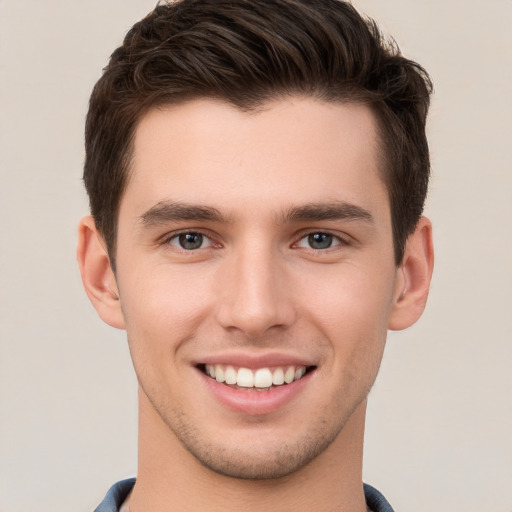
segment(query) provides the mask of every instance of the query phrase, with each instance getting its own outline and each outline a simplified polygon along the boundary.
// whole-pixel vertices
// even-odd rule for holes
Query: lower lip
[[[271,413],[277,411],[295,398],[304,388],[312,376],[312,372],[308,372],[300,379],[289,384],[277,386],[267,391],[256,391],[255,388],[248,388],[247,391],[234,388],[222,383],[217,382],[216,380],[206,375],[199,369],[204,382],[217,401],[233,411],[250,415],[262,415]]]

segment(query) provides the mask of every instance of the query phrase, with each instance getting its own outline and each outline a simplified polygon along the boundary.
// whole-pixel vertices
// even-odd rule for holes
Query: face
[[[259,112],[244,113],[225,103],[202,99],[151,111],[141,120],[135,135],[132,174],[120,205],[117,253],[117,284],[129,345],[141,389],[141,408],[164,425],[165,435],[184,446],[190,455],[218,473],[247,478],[266,478],[286,475],[304,466],[330,448],[371,388],[380,364],[392,305],[397,294],[389,200],[379,172],[376,123],[371,111],[362,105],[328,104],[305,98],[291,98],[266,104]]]

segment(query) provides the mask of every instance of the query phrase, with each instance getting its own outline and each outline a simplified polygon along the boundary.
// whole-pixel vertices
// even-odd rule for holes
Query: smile
[[[291,365],[287,366],[280,366],[271,368],[267,367],[252,370],[244,367],[237,368],[233,366],[217,364],[213,365],[207,364],[204,367],[204,373],[220,383],[224,383],[235,388],[242,388],[245,390],[254,389],[258,391],[265,391],[300,380],[307,372],[307,367]]]

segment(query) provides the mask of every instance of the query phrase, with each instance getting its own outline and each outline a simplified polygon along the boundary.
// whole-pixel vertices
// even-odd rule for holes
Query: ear
[[[119,329],[124,329],[125,325],[115,276],[112,269],[104,240],[97,228],[94,220],[90,215],[80,220],[78,232],[77,257],[83,283],[86,293],[101,319],[108,324]]]
[[[434,258],[431,222],[425,217],[421,217],[414,232],[407,239],[402,263],[397,270],[394,301],[388,327],[392,330],[402,330],[414,324],[421,316],[425,307],[428,295],[433,268]]]

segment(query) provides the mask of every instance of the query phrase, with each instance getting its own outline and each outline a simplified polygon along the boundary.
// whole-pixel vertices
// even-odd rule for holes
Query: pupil
[[[308,241],[310,246],[315,249],[325,249],[331,247],[332,243],[332,235],[324,233],[315,233],[308,236]]]
[[[199,233],[185,233],[179,235],[179,242],[182,248],[189,250],[200,248],[202,244],[203,240],[203,235]]]

